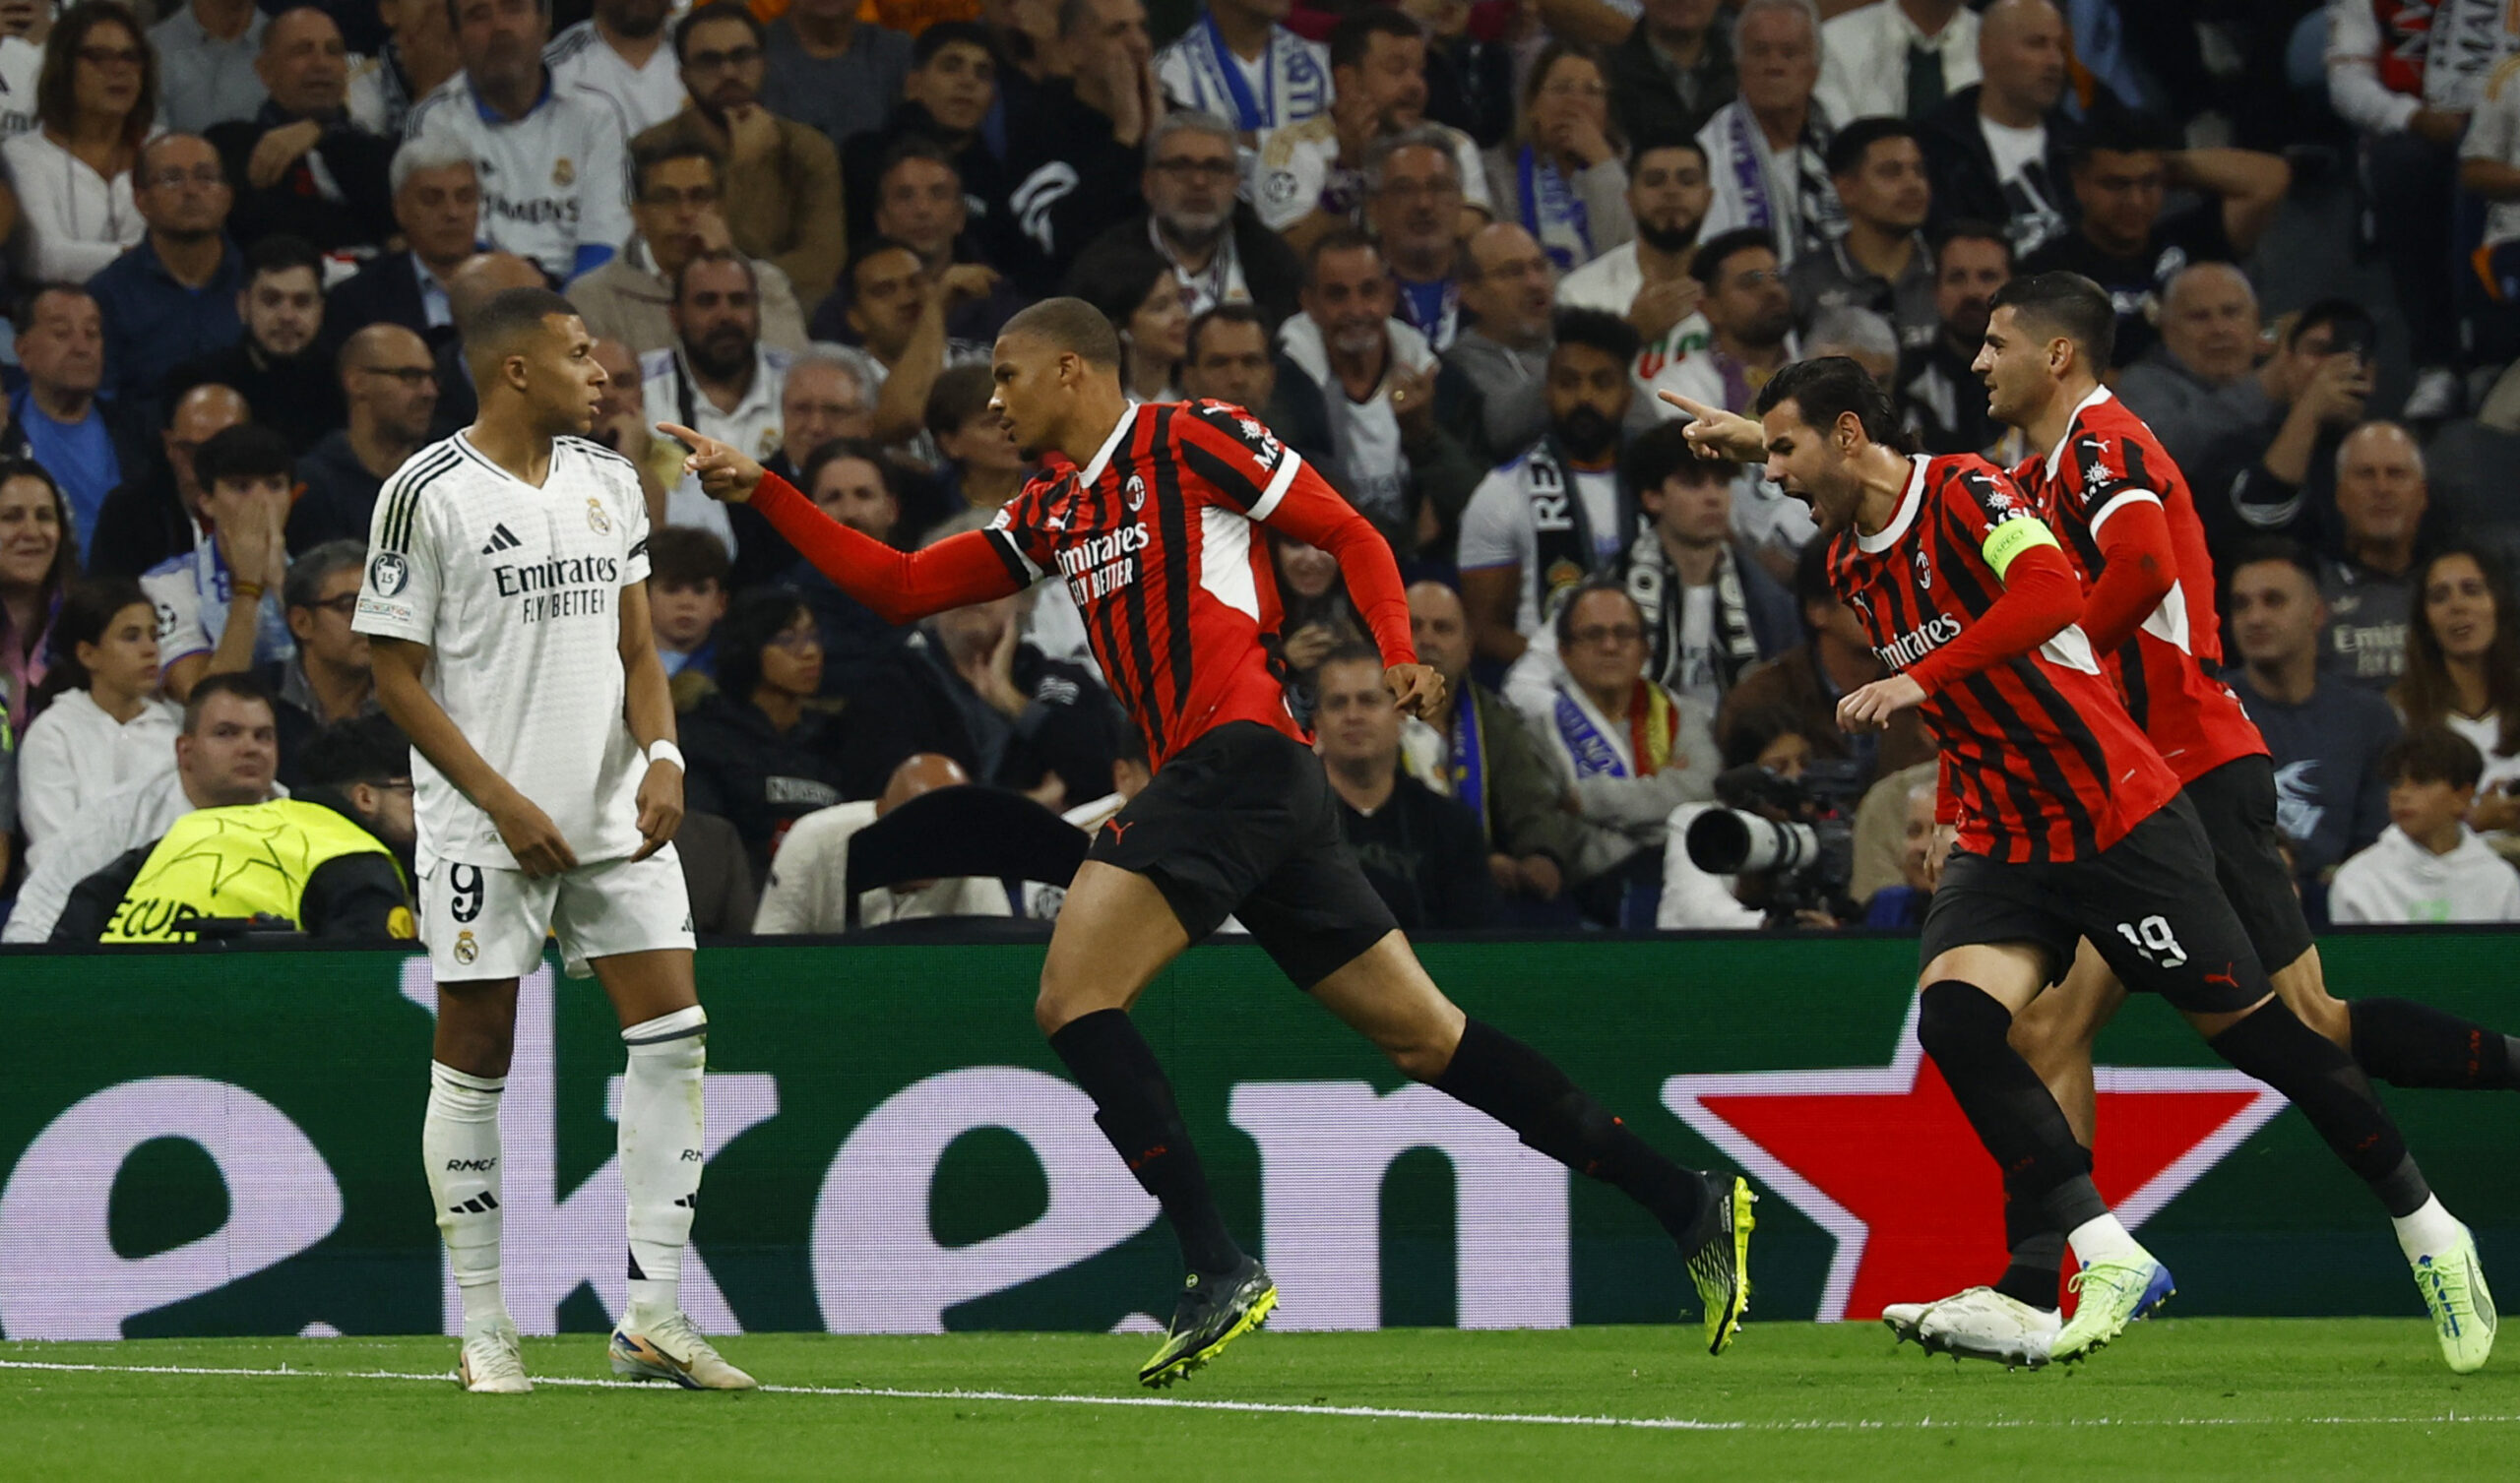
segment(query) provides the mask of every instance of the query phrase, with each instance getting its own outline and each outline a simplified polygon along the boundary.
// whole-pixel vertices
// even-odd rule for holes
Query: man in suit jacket
[[[356,331],[378,321],[402,325],[422,336],[434,349],[455,339],[454,315],[445,284],[474,251],[478,228],[479,186],[470,154],[439,139],[423,139],[406,143],[393,156],[390,179],[395,219],[410,245],[407,251],[379,257],[331,293],[327,302],[327,343],[335,349]]]

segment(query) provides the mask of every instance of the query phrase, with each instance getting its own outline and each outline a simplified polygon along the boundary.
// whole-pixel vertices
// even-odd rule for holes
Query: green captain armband
[[[2042,520],[2026,515],[2003,521],[1989,530],[1982,546],[1982,554],[1999,580],[2006,578],[2010,564],[2025,551],[2042,546],[2056,547],[2058,543],[2053,533]]]

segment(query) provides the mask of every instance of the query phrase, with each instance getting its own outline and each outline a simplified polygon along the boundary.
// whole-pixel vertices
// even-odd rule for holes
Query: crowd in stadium
[[[1043,295],[1084,297],[1120,331],[1130,396],[1241,405],[1329,477],[1401,558],[1419,651],[1459,692],[1443,725],[1402,718],[1330,556],[1274,538],[1289,703],[1310,720],[1359,859],[1405,928],[1914,926],[1934,879],[1935,749],[1910,711],[1884,734],[1841,732],[1835,701],[1886,671],[1827,581],[1809,513],[1751,469],[1697,458],[1661,390],[1737,412],[1795,359],[1849,355],[1888,388],[1924,452],[2035,459],[1973,371],[1994,292],[2017,273],[2070,270],[2106,287],[2118,313],[2111,386],[2183,469],[2215,557],[2225,675],[2275,752],[2286,841],[2314,921],[2520,920],[2520,630],[2504,560],[2520,542],[2520,25],[2484,0],[1409,0],[1398,6],[1218,0],[1153,13],[1139,0],[195,0],[157,17],[115,0],[0,0],[0,211],[14,337],[0,348],[0,906],[9,943],[96,942],[146,849],[190,812],[309,796],[408,858],[411,767],[352,629],[382,481],[475,414],[465,326],[501,289],[548,284],[579,309],[610,380],[594,437],[638,464],[651,511],[651,610],[673,689],[691,811],[676,840],[701,933],[815,933],[911,917],[1054,913],[1058,896],[980,876],[847,891],[850,839],[914,796],[970,784],[1016,791],[1090,832],[1148,780],[1146,748],[1107,692],[1065,584],[899,628],[846,594],[750,509],[705,498],[661,419],[752,453],[842,524],[908,550],[986,522],[1034,471],[989,408],[995,330]],[[1704,810],[1851,823],[1851,869],[1817,893],[1701,870],[1682,841]],[[324,937],[374,931],[373,878],[296,923]]]

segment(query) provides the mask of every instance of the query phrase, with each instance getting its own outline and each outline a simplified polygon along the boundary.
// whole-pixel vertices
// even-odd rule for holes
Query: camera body
[[[1766,877],[1765,908],[1771,925],[1791,925],[1801,910],[1821,910],[1843,919],[1856,913],[1846,892],[1852,876],[1854,814],[1864,788],[1859,766],[1854,762],[1816,759],[1806,764],[1801,778],[1789,778],[1755,764],[1732,769],[1717,776],[1713,786],[1722,807],[1705,810],[1690,826],[1683,841],[1692,864],[1714,875]]]

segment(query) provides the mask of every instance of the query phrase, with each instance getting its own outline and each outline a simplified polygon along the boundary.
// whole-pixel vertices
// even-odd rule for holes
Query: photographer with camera
[[[1862,908],[1846,895],[1853,862],[1853,814],[1862,786],[1852,764],[1822,757],[1834,734],[1814,735],[1793,711],[1769,710],[1742,716],[1723,751],[1724,772],[1713,780],[1717,802],[1684,804],[1669,815],[1662,889],[1653,924],[1659,929],[1746,930],[1802,926],[1831,930],[1857,917]]]

